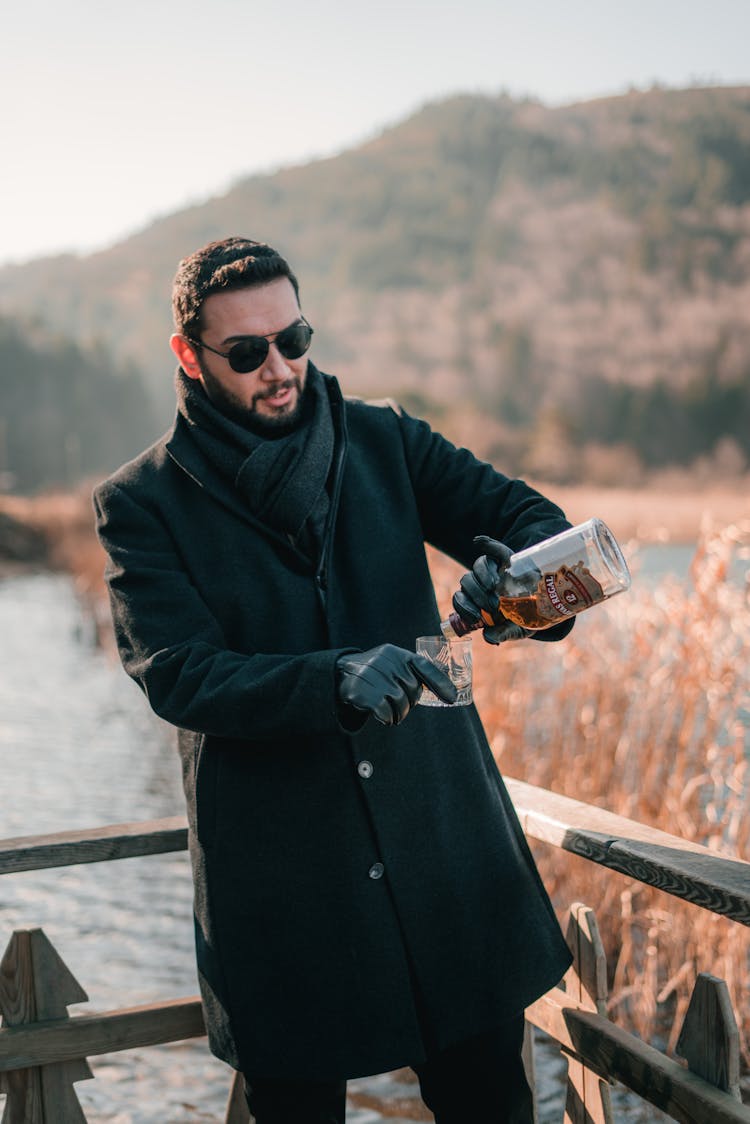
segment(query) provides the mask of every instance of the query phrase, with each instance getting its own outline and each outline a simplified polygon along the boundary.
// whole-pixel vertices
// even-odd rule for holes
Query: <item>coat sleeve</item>
[[[343,651],[329,650],[300,655],[243,654],[228,649],[221,627],[182,567],[176,548],[160,514],[134,498],[130,491],[106,481],[94,491],[98,535],[108,555],[106,572],[116,639],[124,668],[145,693],[153,710],[163,719],[183,729],[230,738],[272,739],[280,736],[323,735],[340,731],[335,686],[335,663]]]
[[[426,541],[469,568],[476,559],[473,537],[481,534],[490,536],[504,543],[515,552],[555,535],[571,526],[560,507],[521,480],[506,477],[491,465],[479,460],[467,449],[458,448],[423,422],[403,413],[399,419],[406,457]],[[575,621],[571,620],[533,634],[537,640],[559,640],[569,633]]]

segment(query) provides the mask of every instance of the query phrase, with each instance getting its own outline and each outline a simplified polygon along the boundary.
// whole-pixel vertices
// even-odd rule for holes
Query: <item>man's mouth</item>
[[[291,399],[295,386],[294,380],[290,380],[266,391],[257,397],[258,400],[264,401],[273,406],[282,406],[287,404]]]

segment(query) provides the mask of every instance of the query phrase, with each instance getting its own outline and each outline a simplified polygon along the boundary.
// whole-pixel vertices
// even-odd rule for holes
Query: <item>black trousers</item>
[[[521,1059],[524,1025],[522,1016],[512,1020],[494,1032],[469,1039],[442,1051],[432,1053],[424,1063],[414,1067],[419,1080],[422,1099],[434,1115],[436,1124],[533,1124],[533,1101]],[[248,1104],[257,1124],[344,1124],[346,1115],[346,1082],[277,1081],[246,1078],[245,1085]]]

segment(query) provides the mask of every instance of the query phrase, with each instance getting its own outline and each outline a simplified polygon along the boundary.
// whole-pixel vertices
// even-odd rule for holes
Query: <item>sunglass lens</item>
[[[268,341],[262,337],[249,337],[232,346],[227,357],[231,367],[236,373],[249,373],[262,365],[268,355],[269,347]]]
[[[276,345],[283,356],[289,359],[296,359],[303,355],[309,348],[313,329],[304,321],[290,326],[279,333],[276,339]]]
[[[238,373],[248,373],[260,367],[265,361],[269,352],[269,342],[264,336],[253,337],[249,336],[233,345],[227,354],[227,358],[232,369]],[[282,355],[289,359],[296,359],[303,355],[309,348],[313,331],[307,323],[300,321],[279,332],[275,340],[275,344]]]

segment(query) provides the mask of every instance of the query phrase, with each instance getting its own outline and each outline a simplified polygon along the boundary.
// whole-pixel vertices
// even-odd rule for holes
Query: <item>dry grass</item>
[[[732,554],[750,550],[750,519],[701,536],[688,583],[670,579],[617,598],[580,618],[571,636],[561,644],[515,643],[496,649],[475,641],[475,694],[497,761],[503,772],[703,844],[727,856],[750,859],[750,820],[747,810],[750,733],[750,586],[727,580]],[[612,1016],[645,1037],[674,1047],[697,972],[707,971],[726,979],[741,1026],[744,1057],[750,1063],[749,936],[748,929],[541,843],[534,848],[542,874],[561,916],[570,902],[581,899],[596,910],[609,958]],[[436,558],[434,565],[442,605],[447,605],[455,580],[455,567]]]
[[[695,543],[701,534],[712,528],[726,527],[750,520],[750,476],[734,482],[699,484],[693,473],[672,472],[652,479],[640,488],[600,488],[539,485],[541,491],[555,499],[574,523],[583,522],[593,514],[603,517],[621,541],[634,540],[653,543]]]

